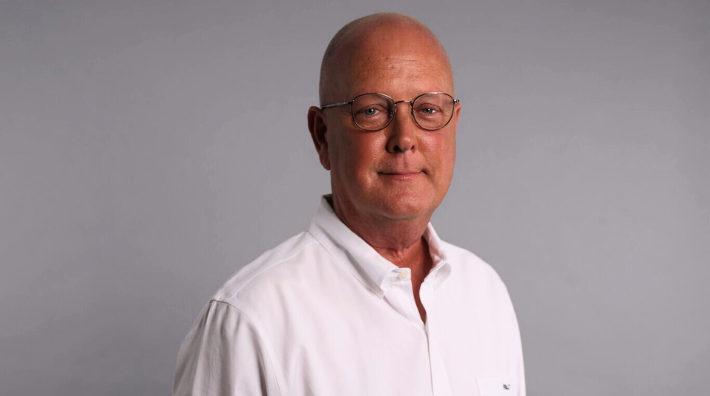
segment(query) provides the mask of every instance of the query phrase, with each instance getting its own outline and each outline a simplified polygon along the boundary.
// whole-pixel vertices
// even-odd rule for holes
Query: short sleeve
[[[277,378],[266,346],[256,324],[248,315],[229,303],[212,300],[204,309],[183,342],[179,351],[173,386],[173,396],[202,396],[262,395],[267,396],[280,395]]]

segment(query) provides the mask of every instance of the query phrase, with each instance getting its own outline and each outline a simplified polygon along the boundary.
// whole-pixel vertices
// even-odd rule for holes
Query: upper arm
[[[257,324],[241,310],[227,303],[213,300],[205,308],[181,345],[173,385],[173,396],[230,395],[280,395],[277,377],[267,346]]]

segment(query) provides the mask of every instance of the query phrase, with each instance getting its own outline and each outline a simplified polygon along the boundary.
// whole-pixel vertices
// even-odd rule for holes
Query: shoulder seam
[[[263,268],[258,272],[252,275],[249,279],[245,279],[237,290],[227,296],[230,300],[236,297],[246,285],[250,283],[256,278],[266,271],[292,258],[301,252],[307,247],[311,245],[320,243],[307,232],[303,233],[307,235],[314,240],[306,243],[289,256],[268,265]],[[213,297],[212,301],[219,301],[227,303],[234,306],[228,302],[214,298]],[[234,307],[238,310],[240,308]]]
[[[267,355],[268,353],[268,358],[274,371],[276,383],[278,389],[279,395],[283,395],[282,386],[280,382],[280,376],[277,371],[276,364],[272,352],[273,348],[265,336],[262,335],[263,331],[263,325],[256,315],[254,315],[250,312],[247,312],[247,309],[238,307],[234,303],[226,301],[214,299],[210,299],[210,303],[224,304],[234,309],[244,315],[248,320],[252,322],[257,329],[257,336],[265,343]]]

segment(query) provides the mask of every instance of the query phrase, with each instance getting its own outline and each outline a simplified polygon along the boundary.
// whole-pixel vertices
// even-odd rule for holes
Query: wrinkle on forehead
[[[393,13],[383,13],[370,15],[351,22],[344,27],[334,36],[325,52],[321,68],[320,85],[319,89],[321,104],[344,99],[341,97],[348,89],[345,76],[357,79],[359,74],[367,70],[385,70],[390,73],[407,64],[421,69],[423,74],[430,74],[432,69],[446,77],[453,86],[453,78],[449,61],[445,51],[433,33],[422,23],[406,15]]]

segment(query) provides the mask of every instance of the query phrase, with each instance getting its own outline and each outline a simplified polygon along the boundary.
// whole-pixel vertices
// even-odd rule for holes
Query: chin
[[[391,198],[386,201],[387,203],[381,208],[384,215],[390,219],[407,221],[405,220],[414,220],[422,218],[424,216],[430,217],[433,212],[433,209],[431,203],[423,202],[420,197],[400,197],[396,198]]]

